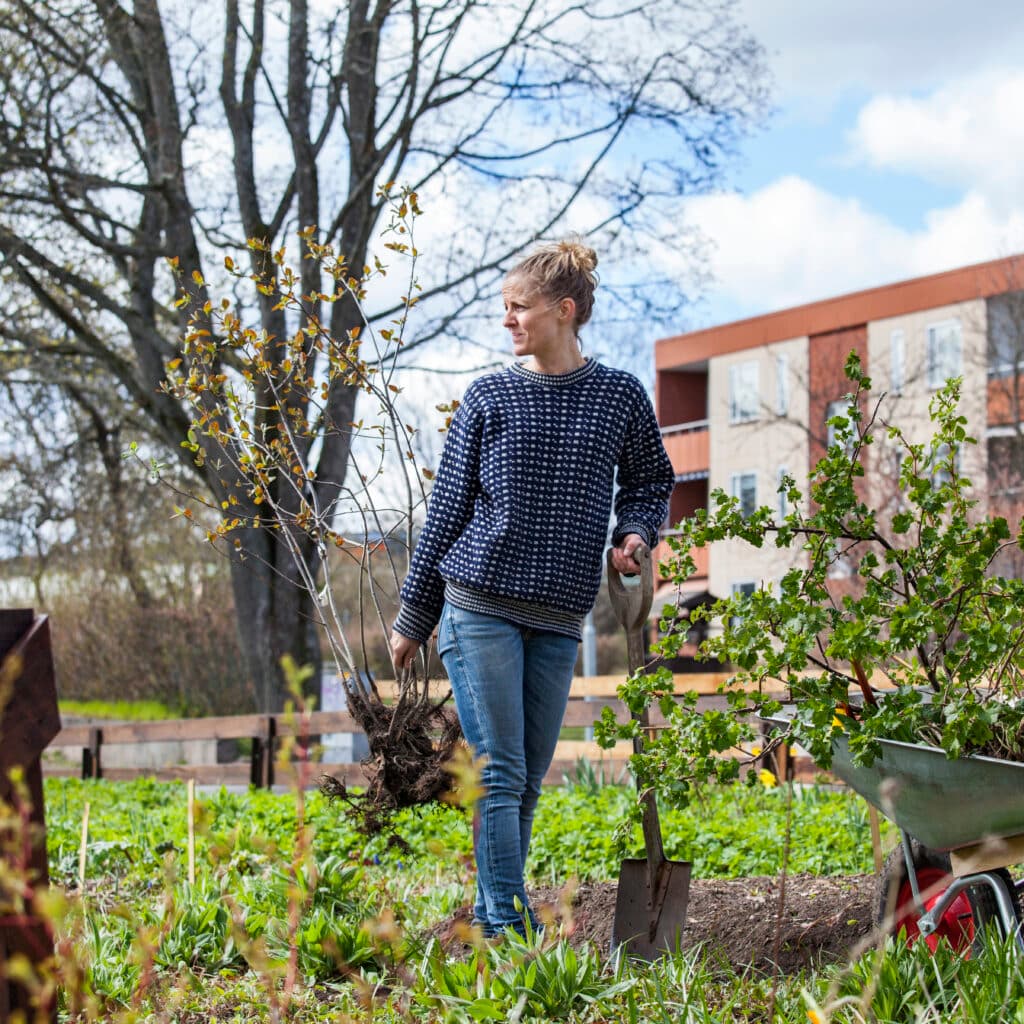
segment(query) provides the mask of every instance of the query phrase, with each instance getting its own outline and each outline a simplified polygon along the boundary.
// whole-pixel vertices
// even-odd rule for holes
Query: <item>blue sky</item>
[[[907,0],[739,0],[743,18],[766,49],[775,84],[775,112],[760,132],[744,143],[730,180],[734,190],[692,200],[689,217],[712,242],[714,283],[684,328],[716,323],[1024,250],[1024,10],[1019,1]]]

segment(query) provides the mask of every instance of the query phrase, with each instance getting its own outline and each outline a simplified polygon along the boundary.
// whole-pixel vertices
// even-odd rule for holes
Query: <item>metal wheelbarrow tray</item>
[[[898,826],[929,848],[944,853],[992,839],[1002,839],[1024,835],[1024,763],[975,755],[949,760],[942,748],[880,738],[881,755],[868,767],[852,763],[846,736],[834,738],[831,772]],[[776,714],[762,718],[768,725],[791,727],[795,705],[785,703]]]
[[[948,852],[989,839],[1003,839],[1024,834],[1024,764],[981,756],[970,756],[951,761],[940,748],[881,739],[882,755],[867,767],[852,763],[846,738],[840,736],[833,744],[832,772],[902,829],[933,850]]]

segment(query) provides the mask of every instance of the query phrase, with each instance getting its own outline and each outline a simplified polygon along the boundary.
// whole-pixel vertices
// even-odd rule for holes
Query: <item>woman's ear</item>
[[[575,319],[576,311],[576,301],[569,297],[563,297],[559,303],[559,315],[561,320],[571,320]]]

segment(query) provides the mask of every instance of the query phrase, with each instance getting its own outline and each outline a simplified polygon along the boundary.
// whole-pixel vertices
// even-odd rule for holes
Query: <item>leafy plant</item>
[[[771,716],[781,707],[764,686],[771,680],[788,688],[796,707],[791,731],[823,767],[831,763],[833,740],[844,734],[855,762],[868,764],[879,754],[879,737],[940,745],[951,759],[973,752],[1020,758],[1024,751],[1024,581],[993,574],[993,564],[1005,549],[1019,544],[1002,517],[981,517],[960,463],[965,450],[975,442],[959,409],[960,381],[953,378],[930,401],[931,438],[913,442],[900,426],[878,423],[879,399],[870,410],[871,381],[852,352],[845,366],[851,386],[846,413],[828,420],[835,439],[812,473],[806,499],[791,476],[783,480],[788,515],[764,506],[745,517],[736,498],[716,489],[708,508],[683,521],[669,542],[675,554],[667,566],[673,579],[682,582],[696,569],[690,550],[728,539],[792,549],[796,558],[776,589],[766,584],[750,595],[736,594],[694,614],[720,624],[701,645],[700,655],[732,664],[737,669],[725,687],[730,709],[698,715],[694,700],[676,704],[668,671],[632,678],[620,692],[632,711],[657,703],[669,724],[632,762],[639,778],[679,803],[687,803],[695,782],[736,777],[739,760],[722,754],[754,739],[754,713]],[[676,655],[686,638],[672,615],[661,623],[670,632],[655,648],[667,658]],[[607,745],[636,731],[634,722],[619,727],[607,712],[598,729],[598,740]],[[898,492],[884,494],[875,486],[894,450],[899,456]],[[890,451],[877,453],[875,433],[883,429]],[[883,697],[871,683],[878,678],[887,683]]]

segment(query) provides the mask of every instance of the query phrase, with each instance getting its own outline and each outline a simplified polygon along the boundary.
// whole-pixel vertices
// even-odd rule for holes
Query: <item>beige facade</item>
[[[778,507],[780,474],[787,473],[799,479],[804,475],[808,459],[807,337],[788,340],[712,359],[708,361],[709,494],[718,488],[737,497],[753,482],[754,504]],[[758,551],[738,542],[724,542],[714,545],[709,566],[708,590],[717,595],[728,595],[735,585],[773,583],[793,564],[793,552],[766,546]],[[745,384],[753,376],[757,381],[756,413],[748,419],[735,406],[737,384]]]
[[[928,409],[946,375],[962,376],[960,411],[966,417],[968,433],[980,443],[964,447],[959,469],[979,486],[986,478],[987,374],[987,305],[984,299],[976,299],[875,321],[867,324],[868,358],[875,401],[880,399],[879,420],[882,424],[898,423],[910,443],[922,443],[932,434]],[[897,443],[884,438],[884,431],[877,431],[875,467],[880,487],[895,485]],[[978,486],[979,514],[985,511],[985,487]],[[943,343],[948,362],[942,365]]]

